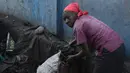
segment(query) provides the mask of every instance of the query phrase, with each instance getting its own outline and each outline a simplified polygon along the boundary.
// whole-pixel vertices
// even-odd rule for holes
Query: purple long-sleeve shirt
[[[89,15],[84,15],[82,16],[76,20],[76,21],[73,28],[74,35],[77,42],[77,45],[85,43],[89,45],[87,46],[91,49],[95,49],[94,48],[98,51],[98,55],[102,55],[102,49],[105,48],[109,51],[112,52],[116,50],[116,49],[120,47],[120,46],[123,42],[123,41],[116,32],[104,23],[97,19]]]

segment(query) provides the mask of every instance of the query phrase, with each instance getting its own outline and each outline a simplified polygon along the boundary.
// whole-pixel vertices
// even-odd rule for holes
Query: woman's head
[[[78,3],[75,2],[70,4],[66,7],[65,8],[63,13],[63,17],[64,21],[68,26],[73,27],[74,24],[77,18],[83,15],[87,15],[89,13],[87,12],[83,12],[81,11],[79,6]]]
[[[73,26],[77,18],[77,13],[75,12],[68,11],[64,11],[63,13],[63,17],[65,24],[66,24],[70,27],[74,27]]]

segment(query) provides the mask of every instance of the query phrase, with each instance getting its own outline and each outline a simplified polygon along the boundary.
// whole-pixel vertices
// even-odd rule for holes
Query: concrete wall
[[[47,27],[50,31],[56,34],[58,33],[61,37],[64,34],[65,39],[67,39],[71,38],[72,34],[72,30],[67,26],[62,24],[62,12],[64,7],[71,2],[78,1],[80,5],[82,10],[88,10],[90,15],[92,15],[101,20],[107,24],[121,35],[121,37],[125,40],[125,44],[127,49],[126,54],[130,56],[130,44],[129,46],[130,40],[130,4],[130,0],[0,0],[0,11],[15,15],[16,16],[29,21],[33,23],[38,23],[42,25]]]

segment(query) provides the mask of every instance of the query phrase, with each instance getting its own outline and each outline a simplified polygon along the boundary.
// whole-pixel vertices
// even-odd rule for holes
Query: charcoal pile
[[[4,41],[6,42],[1,42],[0,46],[2,52],[0,52],[5,54],[1,57],[4,57],[4,62],[3,60],[0,64],[0,69],[1,67],[0,73],[11,73],[9,72],[16,73],[35,73],[38,66],[51,56],[58,52],[60,49],[66,57],[69,52],[70,54],[70,47],[65,47],[68,43],[62,40],[58,39],[59,38],[55,35],[49,32],[45,27],[38,25],[29,23],[29,22],[22,20],[16,17],[11,15],[7,15],[1,16],[3,14],[0,14],[0,25],[4,27],[2,28],[6,28],[4,29],[0,29],[0,30],[4,31],[8,31],[3,35],[10,33],[10,35],[14,41],[16,43],[12,46],[14,46],[14,50],[12,51],[6,51],[7,45],[6,46],[7,39]],[[20,60],[19,62],[19,59],[23,61],[25,60],[23,59],[25,58],[18,57],[20,58],[16,57],[21,55],[24,55],[28,57],[29,58],[22,63],[22,65]],[[2,49],[4,49],[4,51],[3,53]],[[0,36],[3,36],[2,33]],[[6,37],[8,36],[4,37],[4,38],[8,38]],[[73,51],[72,48],[71,51]],[[64,57],[62,56],[61,56],[62,58]],[[40,28],[40,32],[39,30]]]

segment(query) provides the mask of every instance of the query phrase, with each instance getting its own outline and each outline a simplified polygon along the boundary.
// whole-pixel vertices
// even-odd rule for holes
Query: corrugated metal
[[[54,33],[58,33],[59,35],[63,35],[63,31],[64,32],[64,36],[66,39],[71,38],[72,34],[72,29],[62,23],[62,12],[64,7],[71,2],[75,1],[79,2],[80,5],[83,10],[88,10],[90,14],[101,20],[107,24],[116,31],[124,38],[126,47],[127,49],[126,54],[130,56],[130,44],[129,46],[130,40],[130,32],[129,34],[130,28],[130,0],[0,0],[0,10],[1,12],[5,12],[17,16],[26,20],[28,20],[33,23],[38,23],[45,26],[51,31]]]

